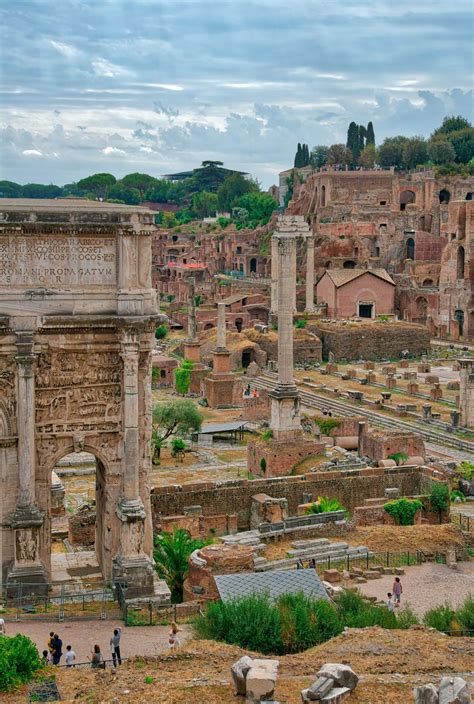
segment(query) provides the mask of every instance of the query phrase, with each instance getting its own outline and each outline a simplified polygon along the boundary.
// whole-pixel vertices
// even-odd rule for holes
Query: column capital
[[[22,354],[20,355],[16,355],[15,358],[20,376],[26,378],[30,378],[34,376],[34,364],[36,359],[36,355],[32,354],[26,355]]]

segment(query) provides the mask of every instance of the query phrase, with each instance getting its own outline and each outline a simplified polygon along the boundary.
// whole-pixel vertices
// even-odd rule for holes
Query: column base
[[[23,507],[17,507],[13,513],[9,517],[9,524],[13,529],[22,528],[38,528],[43,525],[44,517],[44,512],[34,505]]]
[[[144,506],[141,499],[128,500],[122,499],[119,503],[116,511],[119,518],[122,522],[128,522],[143,521],[146,516]]]
[[[25,596],[29,596],[38,595],[43,596],[48,594],[49,587],[47,571],[42,564],[34,564],[30,565],[14,565],[8,572],[6,581],[7,591],[7,600]]]
[[[141,555],[134,557],[128,557],[120,555],[113,560],[112,574],[114,582],[119,582],[125,585],[125,593],[126,599],[134,599],[147,596],[153,596],[155,593],[155,571],[152,561],[145,555]]]

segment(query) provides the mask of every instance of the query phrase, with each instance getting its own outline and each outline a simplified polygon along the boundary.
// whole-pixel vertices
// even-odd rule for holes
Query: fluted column
[[[314,246],[314,237],[308,237],[306,241],[307,248],[306,269],[306,300],[305,311],[309,313],[314,312],[314,259],[315,255]]]
[[[16,358],[18,373],[18,451],[19,473],[19,485],[18,508],[24,508],[33,506],[35,502],[35,475],[36,463],[35,440],[35,387],[34,372],[35,356],[31,354],[19,354]]]
[[[270,310],[271,314],[276,315],[278,308],[278,243],[276,237],[272,235],[271,240],[271,306]]]
[[[139,341],[138,334],[130,331],[125,331],[121,343],[121,354],[123,361],[123,423],[124,451],[122,463],[123,469],[123,499],[127,502],[139,502],[139,405],[138,398],[139,388],[138,383]]]
[[[275,235],[278,245],[278,269],[279,273],[278,286],[278,378],[279,386],[294,387],[293,368],[293,311],[296,282],[294,274],[294,256],[296,252],[296,238],[292,236]]]

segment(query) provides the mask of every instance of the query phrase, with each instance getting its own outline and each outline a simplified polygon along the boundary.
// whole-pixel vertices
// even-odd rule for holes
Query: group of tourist
[[[248,398],[249,397],[258,398],[259,396],[258,392],[255,388],[252,392],[250,385],[251,384],[248,384],[244,391],[243,396]]]
[[[395,608],[400,606],[401,600],[401,595],[403,592],[401,581],[399,577],[395,577],[392,588],[392,592],[387,593],[387,602],[386,604],[389,611],[394,612]]]
[[[42,661],[43,665],[47,665],[51,664],[59,666],[63,655],[63,643],[60,637],[52,631],[49,636],[47,647],[42,653]],[[116,627],[110,639],[110,645],[111,655],[114,667],[122,664],[120,647],[121,635],[121,627]],[[105,669],[106,659],[104,658],[99,645],[94,645],[91,657],[88,657],[92,668]],[[65,663],[66,667],[74,667],[76,664],[77,657],[71,645],[66,645]]]

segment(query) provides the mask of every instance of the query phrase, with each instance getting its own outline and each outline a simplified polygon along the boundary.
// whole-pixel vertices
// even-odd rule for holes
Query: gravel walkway
[[[474,562],[458,563],[458,570],[453,570],[442,564],[426,563],[416,567],[405,568],[405,575],[400,577],[403,588],[401,604],[409,603],[411,607],[419,616],[432,607],[448,602],[457,605],[470,593],[474,594]],[[368,596],[376,596],[381,600],[387,600],[387,593],[392,591],[394,575],[385,575],[381,578],[358,585],[362,593]]]
[[[123,627],[123,623],[110,621],[73,621],[61,623],[56,621],[26,622],[16,623],[6,623],[7,635],[11,636],[20,633],[28,636],[36,643],[40,653],[45,649],[50,631],[58,633],[63,642],[63,652],[70,643],[77,656],[77,662],[87,662],[87,657],[91,655],[94,645],[99,644],[104,658],[111,659],[109,643],[114,628],[118,626],[122,628],[121,654],[124,658],[140,655],[154,656],[169,651],[168,640],[169,626]],[[187,625],[179,625],[180,631],[179,638],[182,643],[189,639],[191,632],[191,627]]]

